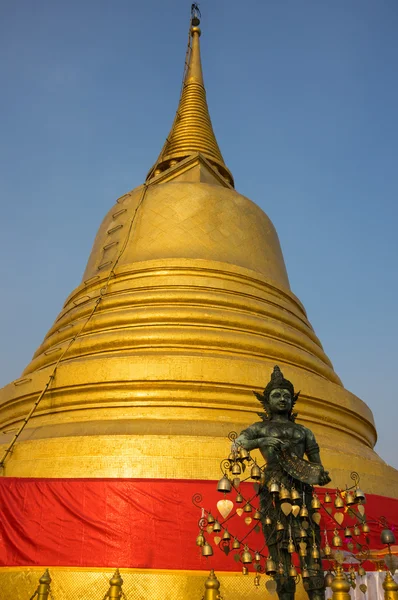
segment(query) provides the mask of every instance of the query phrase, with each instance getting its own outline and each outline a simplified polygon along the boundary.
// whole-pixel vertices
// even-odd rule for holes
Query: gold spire
[[[191,20],[189,54],[188,62],[178,109],[171,129],[157,161],[148,174],[148,180],[173,166],[185,158],[198,152],[204,155],[217,170],[232,186],[233,178],[225,164],[213,130],[207,103],[202,71],[199,39],[201,32],[197,15],[193,15]]]

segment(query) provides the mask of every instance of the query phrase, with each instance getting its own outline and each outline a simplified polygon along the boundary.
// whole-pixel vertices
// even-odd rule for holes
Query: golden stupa
[[[309,322],[304,307],[291,290],[276,230],[266,214],[253,202],[235,190],[232,175],[225,164],[211,125],[202,74],[199,43],[200,29],[192,25],[189,59],[177,114],[167,140],[145,183],[118,199],[104,219],[95,240],[81,284],[68,297],[61,312],[20,378],[2,389],[0,399],[3,455],[25,418],[27,423],[3,464],[4,477],[88,478],[113,477],[196,479],[219,479],[219,463],[228,448],[227,432],[240,430],[257,419],[259,406],[252,390],[262,391],[276,363],[301,392],[298,404],[299,420],[315,432],[325,466],[331,473],[333,486],[345,486],[353,469],[361,474],[361,486],[365,491],[398,498],[398,474],[373,451],[377,436],[372,414],[366,404],[343,387]]]

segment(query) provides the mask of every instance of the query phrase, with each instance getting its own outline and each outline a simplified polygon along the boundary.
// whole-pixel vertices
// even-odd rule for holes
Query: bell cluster
[[[329,588],[337,574],[337,567],[352,588],[358,584],[362,592],[366,587],[364,561],[372,559],[367,544],[371,526],[380,526],[381,521],[376,519],[367,520],[365,513],[366,498],[359,486],[359,476],[355,473],[350,474],[355,484],[344,490],[321,490],[292,479],[288,484],[270,477],[265,465],[259,465],[246,449],[234,443],[228,458],[221,462],[222,476],[218,482],[217,489],[223,499],[216,503],[220,516],[215,517],[216,511],[206,511],[203,507],[196,543],[204,557],[212,557],[216,545],[226,554],[232,553],[235,561],[241,563],[243,575],[248,575],[250,568],[254,570],[254,586],[259,587],[261,574],[267,574],[266,588],[270,593],[276,590],[276,578],[293,578],[297,584],[301,576],[305,587],[310,577],[318,575],[326,571],[325,586]],[[284,561],[275,561],[259,533],[262,527],[265,540],[272,539],[290,555],[289,564]],[[381,542],[389,547],[395,543],[394,532],[382,521]],[[235,535],[233,529],[238,520],[243,520],[248,529],[244,536]],[[242,484],[251,481],[255,484],[253,496],[245,498]],[[349,557],[356,559],[356,568],[351,564],[345,573],[343,567]],[[252,488],[244,487],[245,492]],[[261,494],[266,488],[267,494]]]

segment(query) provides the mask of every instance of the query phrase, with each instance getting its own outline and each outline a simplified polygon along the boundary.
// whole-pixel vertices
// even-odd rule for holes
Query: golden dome
[[[6,476],[121,477],[218,478],[219,459],[224,455],[229,430],[239,430],[255,420],[259,407],[252,390],[261,391],[276,363],[302,393],[298,404],[299,418],[317,434],[326,468],[331,469],[334,485],[345,486],[348,468],[363,473],[361,485],[368,491],[398,496],[398,476],[372,451],[377,437],[371,412],[361,400],[344,389],[309,322],[302,304],[291,291],[277,235],[268,217],[252,201],[235,191],[217,146],[208,116],[200,64],[198,32],[193,28],[190,61],[176,121],[161,154],[145,184],[118,199],[100,226],[81,285],[70,294],[61,312],[20,379],[3,388],[0,398],[3,449],[36,403],[11,457],[5,463]],[[195,100],[189,109],[185,99],[190,93]]]

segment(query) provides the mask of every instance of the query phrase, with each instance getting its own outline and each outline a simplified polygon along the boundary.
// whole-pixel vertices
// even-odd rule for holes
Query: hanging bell
[[[323,552],[325,557],[329,557],[330,556],[332,552],[331,548],[328,543],[327,541],[323,549]]]
[[[325,494],[324,503],[327,504],[328,504],[332,502],[332,499],[329,493],[328,492]]]
[[[320,553],[318,548],[314,545],[312,550],[311,555],[313,559],[319,559],[320,557]]]
[[[299,515],[301,518],[305,518],[308,517],[308,510],[305,504],[301,507],[300,513],[299,511]]]
[[[251,469],[251,475],[250,475],[253,480],[260,480],[261,476],[261,470],[256,463],[255,463]]]
[[[280,561],[278,568],[278,573],[282,578],[285,574],[285,572],[283,564]]]
[[[213,550],[210,544],[206,541],[202,547],[202,556],[208,557],[213,555]]]
[[[225,474],[224,475],[219,481],[217,486],[217,490],[218,492],[227,493],[231,492],[232,486],[231,482]]]
[[[231,472],[234,475],[240,475],[241,473],[241,468],[239,464],[240,463],[235,462],[232,467]]]
[[[269,526],[270,525],[272,524],[272,521],[270,517],[268,516],[266,516],[265,521],[265,525]]]
[[[254,520],[260,520],[261,518],[261,514],[259,510],[257,509],[254,514],[253,517]]]
[[[252,513],[252,507],[250,503],[246,503],[246,504],[244,508],[244,512],[250,513],[251,511]]]
[[[222,528],[221,527],[220,523],[216,520],[214,522],[213,528],[213,532],[216,533],[220,532]]]
[[[298,490],[294,487],[292,487],[291,492],[291,497],[292,501],[295,501],[300,500],[301,496]]]
[[[359,529],[358,525],[355,525],[354,529],[353,530],[354,535],[356,536],[360,536],[361,534],[360,527]]]
[[[244,551],[242,554],[241,558],[241,562],[244,564],[250,564],[252,561],[252,556],[250,552],[249,551],[247,546],[246,545]]]
[[[240,543],[235,537],[232,545],[233,550],[234,549],[239,549],[240,547]]]
[[[396,539],[394,534],[391,530],[386,528],[382,530],[380,538],[383,545],[384,544],[389,545],[394,544],[396,543]]]
[[[275,481],[272,481],[271,485],[270,486],[270,490],[269,490],[271,494],[278,495],[280,490],[279,484]]]
[[[315,510],[316,510],[320,509],[321,505],[320,501],[317,495],[315,494],[314,493],[311,503],[311,508]]]
[[[278,531],[284,530],[284,526],[282,522],[281,521],[277,521],[276,528],[277,532]]]
[[[231,539],[231,535],[229,533],[227,529],[226,529],[223,535],[223,540],[229,540]]]
[[[227,460],[232,463],[233,462],[236,460],[237,456],[234,452],[231,452],[228,456]]]
[[[272,575],[276,574],[276,565],[272,558],[267,558],[266,563],[266,574],[268,575]]]
[[[333,546],[338,547],[342,547],[342,541],[339,535],[337,529],[336,531],[335,529],[334,534],[332,541]]]
[[[255,560],[256,562],[260,562],[261,560],[261,556],[259,552],[256,552],[255,555]]]
[[[254,578],[254,585],[255,587],[259,587],[260,585],[260,576],[257,574]]]
[[[363,533],[368,533],[370,532],[370,528],[368,524],[366,523],[367,522],[363,523],[362,529]]]
[[[344,502],[340,495],[338,494],[336,494],[336,498],[334,504],[335,508],[343,508],[344,506]]]
[[[303,539],[307,537],[307,534],[305,529],[301,528],[300,527],[299,533],[299,537]]]
[[[207,521],[209,525],[213,524],[215,523],[215,519],[209,511],[207,518]]]
[[[248,460],[250,457],[249,453],[246,449],[241,446],[239,450],[239,458],[242,462],[244,460]]]
[[[242,567],[242,574],[244,575],[248,575],[248,571],[249,572],[247,567],[243,566],[245,567]]]
[[[309,570],[305,567],[302,571],[302,578],[305,579],[310,577],[310,575]]]
[[[355,502],[355,498],[352,493],[353,492],[348,491],[345,498],[345,502],[347,506],[350,506],[354,504]]]
[[[290,501],[291,499],[291,495],[289,490],[290,489],[286,488],[282,483],[279,495],[280,501],[283,502]]]
[[[289,569],[288,574],[290,577],[295,578],[297,577],[297,571],[293,564],[292,564]]]
[[[333,575],[329,570],[325,576],[324,581],[324,583],[326,588],[330,588],[334,579],[334,577]]]
[[[300,546],[299,552],[299,556],[301,557],[305,557],[307,556],[307,552],[306,545],[304,544]]]
[[[344,534],[344,537],[347,538],[352,538],[352,533],[349,527],[346,527]]]
[[[365,500],[365,495],[363,491],[359,488],[357,488],[355,492],[355,502],[360,503],[364,502]]]
[[[290,554],[294,553],[296,549],[293,541],[292,538],[290,538],[288,543],[287,550]]]
[[[243,498],[241,494],[239,492],[235,499],[235,501],[238,505],[239,504],[243,502]]]
[[[202,532],[200,532],[196,539],[196,545],[200,547],[202,547],[205,543],[205,539]]]

